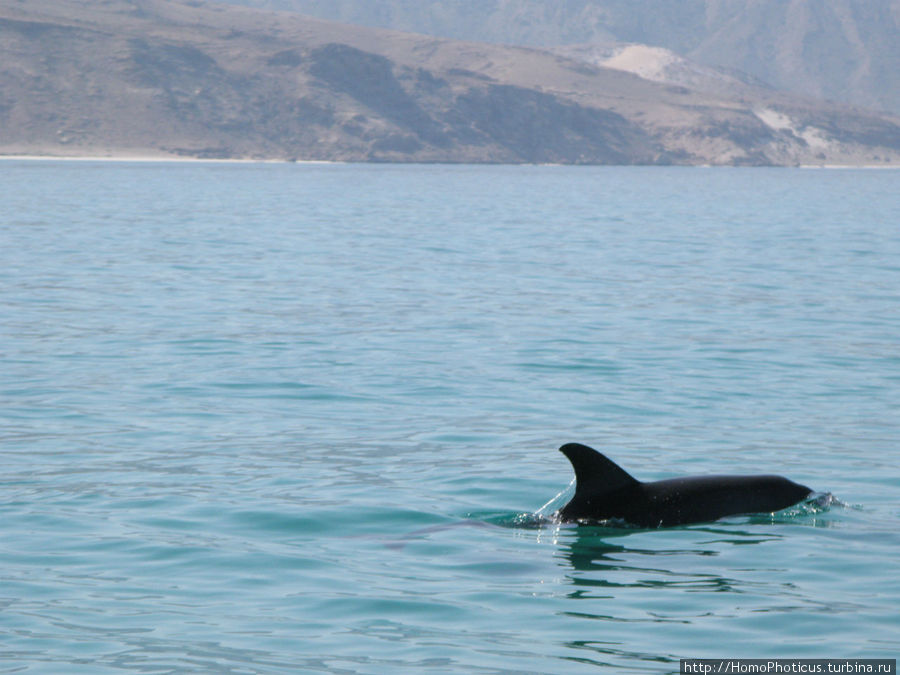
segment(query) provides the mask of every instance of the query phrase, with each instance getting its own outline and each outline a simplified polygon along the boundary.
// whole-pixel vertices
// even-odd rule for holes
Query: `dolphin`
[[[747,476],[719,475],[683,477],[651,482],[640,482],[595,449],[578,443],[567,443],[559,449],[570,460],[576,475],[575,496],[556,514],[562,522],[572,522],[615,519],[636,527],[653,528],[707,522],[731,515],[774,512],[798,503],[813,493],[811,489],[780,476],[772,475]]]

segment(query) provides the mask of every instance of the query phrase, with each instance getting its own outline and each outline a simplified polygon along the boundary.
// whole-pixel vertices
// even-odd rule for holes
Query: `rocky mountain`
[[[631,43],[665,48],[702,66],[743,72],[773,87],[798,94],[900,113],[900,0],[616,0],[429,0],[230,0],[260,7],[287,9],[324,18],[461,39],[541,47],[578,45],[605,46],[612,42]]]
[[[794,97],[754,86],[732,93],[677,86],[544,50],[465,42],[336,23],[302,16],[192,0],[0,0],[0,154],[216,157],[359,161],[744,164],[900,164],[900,119]]]

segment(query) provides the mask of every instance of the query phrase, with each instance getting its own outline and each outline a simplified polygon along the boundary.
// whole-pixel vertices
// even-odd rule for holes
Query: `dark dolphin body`
[[[557,513],[561,520],[569,521],[617,519],[638,527],[652,528],[712,521],[730,515],[774,512],[798,503],[810,495],[812,490],[782,477],[771,475],[749,476],[695,476],[643,483],[634,478],[613,462],[592,448],[576,443],[568,443],[559,449],[572,463],[576,477],[575,496]]]

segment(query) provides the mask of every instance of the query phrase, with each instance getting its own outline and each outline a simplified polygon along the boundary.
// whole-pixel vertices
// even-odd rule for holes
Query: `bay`
[[[848,170],[28,161],[0,160],[0,513],[0,672],[380,673],[385,672],[677,672],[679,657],[896,658],[898,643],[898,442],[900,438],[900,208],[894,171]],[[681,528],[646,531],[539,523],[529,514],[561,505],[573,473],[557,447],[570,440],[594,445],[642,480],[698,473],[780,473],[835,498],[835,502]]]

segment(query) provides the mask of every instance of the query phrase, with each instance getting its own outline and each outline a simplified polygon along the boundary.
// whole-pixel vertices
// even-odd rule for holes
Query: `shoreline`
[[[324,160],[247,159],[241,158],[212,158],[154,155],[115,156],[91,155],[68,155],[0,154],[0,161],[35,161],[134,163],[239,164],[281,164],[314,165],[369,164],[380,166],[391,165],[425,165],[448,164],[456,166],[499,166],[494,163],[390,162],[379,162]],[[661,168],[675,167],[712,169],[719,168],[780,169],[829,170],[900,170],[900,164],[879,165],[823,164],[744,166],[701,164],[687,165],[666,165]],[[568,164],[541,164],[517,163],[508,166],[613,167],[658,167],[662,165]]]
[[[171,156],[137,155],[132,156],[68,155],[0,154],[0,161],[20,160],[27,161],[61,161],[84,162],[118,162],[141,163],[224,163],[247,164],[251,163],[290,164],[336,164],[341,163],[327,160],[297,160],[263,159],[211,158]]]

